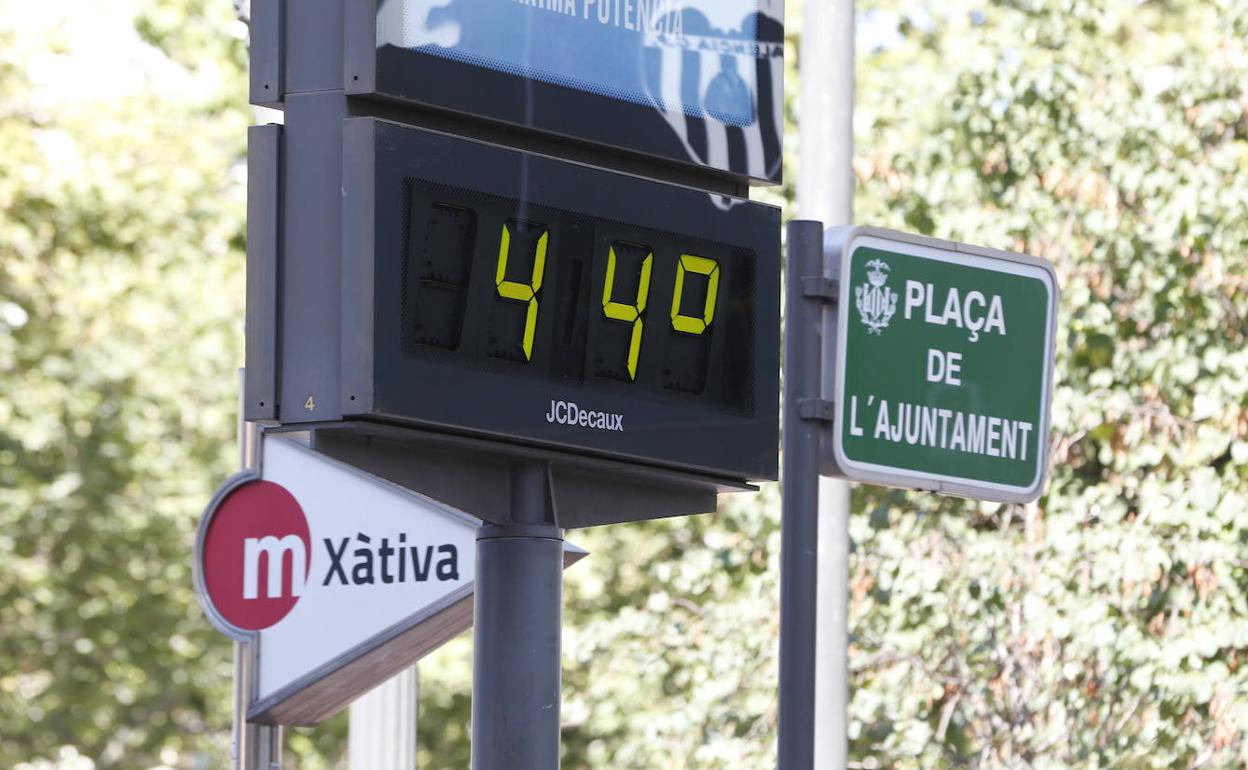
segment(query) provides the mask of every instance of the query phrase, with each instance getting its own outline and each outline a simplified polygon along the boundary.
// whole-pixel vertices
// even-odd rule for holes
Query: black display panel
[[[607,388],[685,403],[692,397],[747,416],[754,413],[752,378],[757,256],[751,252],[711,241],[611,221],[597,220],[572,212],[410,179],[405,182],[408,215],[403,240],[403,350],[410,357],[455,362],[466,367],[547,379],[554,383]]]
[[[346,195],[373,199],[371,219],[346,217],[345,271],[356,257],[371,262],[372,296],[349,325],[371,331],[369,376],[344,384],[344,413],[391,422],[410,423],[611,456],[736,479],[774,478],[777,471],[779,331],[779,213],[773,208],[366,118],[348,119],[347,142],[370,144],[373,173],[346,174]],[[367,254],[351,254],[351,243],[360,243]]]
[[[725,173],[738,179],[775,183],[781,180],[781,142],[783,111],[783,1],[777,0],[564,0],[479,2],[467,0],[435,3],[424,0],[375,0],[348,5],[345,83],[348,94],[369,94],[444,109]]]

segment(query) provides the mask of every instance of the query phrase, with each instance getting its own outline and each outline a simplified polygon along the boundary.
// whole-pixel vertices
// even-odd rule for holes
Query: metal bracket
[[[281,109],[285,94],[285,37],[284,0],[252,0],[250,7],[250,69],[249,100],[251,104]]]
[[[801,419],[806,420],[833,423],[835,416],[834,401],[816,398],[807,398],[798,401],[798,412]]]
[[[248,128],[248,158],[247,231],[244,400],[242,412],[246,421],[276,421],[278,417],[278,277],[280,257],[280,238],[282,126],[272,124]]]
[[[808,276],[801,279],[804,296],[832,303],[836,303],[839,299],[839,283],[838,279],[822,276]]]

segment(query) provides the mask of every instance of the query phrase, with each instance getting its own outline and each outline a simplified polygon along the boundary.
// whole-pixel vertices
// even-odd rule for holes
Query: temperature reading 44
[[[711,370],[744,372],[753,342],[748,333],[717,348],[713,342],[726,313],[725,324],[747,329],[753,302],[755,257],[748,251],[535,205],[476,194],[410,179],[404,304],[408,355],[436,355],[469,364],[578,383],[596,379],[681,399],[703,395]],[[718,394],[728,407],[749,408],[740,389]]]
[[[648,246],[617,241],[608,248],[602,298],[602,316],[628,325],[624,344],[625,376],[609,367],[599,371],[602,375],[630,381],[635,380],[644,328],[644,318],[653,270],[654,251]],[[519,345],[525,361],[530,361],[537,316],[540,305],[538,298],[544,276],[549,232],[545,226],[511,220],[504,225],[496,270],[496,284],[498,297],[526,303]],[[720,271],[718,262],[712,259],[682,253],[675,271],[671,319],[672,330],[699,336],[706,334],[714,318]],[[530,278],[526,283],[507,279],[508,260],[513,264],[520,262],[526,270],[532,265]],[[686,314],[682,307],[682,299],[691,296],[704,297],[695,315]],[[693,287],[685,288],[689,275],[706,279],[700,293]],[[527,238],[513,237],[512,232],[527,234]],[[516,358],[503,352],[495,352],[496,356]],[[511,258],[514,251],[520,252],[521,259]]]
[[[342,354],[350,357],[339,401],[347,418],[519,443],[740,480],[775,477],[778,427],[779,311],[779,211],[770,206],[375,120],[348,118],[344,131],[349,152],[370,161],[344,168],[345,202],[359,202],[362,216],[345,220],[344,294],[364,300],[347,302]]]

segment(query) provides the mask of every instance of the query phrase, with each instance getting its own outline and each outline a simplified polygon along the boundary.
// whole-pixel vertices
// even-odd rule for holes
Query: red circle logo
[[[214,609],[230,625],[242,630],[258,631],[276,624],[292,610],[305,588],[312,554],[309,528],[305,514],[290,492],[276,483],[256,480],[247,482],[230,492],[219,505],[208,524],[201,555],[204,590]]]

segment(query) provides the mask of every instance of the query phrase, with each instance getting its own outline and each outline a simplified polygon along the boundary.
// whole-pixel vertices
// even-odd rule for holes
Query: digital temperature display
[[[352,416],[567,449],[742,480],[775,477],[778,424],[779,276],[779,215],[775,208],[368,118],[349,118],[345,127],[346,157],[370,157],[367,163],[344,165],[344,292],[364,292],[363,301],[344,301],[344,340],[365,339],[343,353],[358,356],[359,365],[344,365],[343,413]]]
[[[756,255],[703,239],[677,237],[635,225],[595,220],[567,211],[410,180],[405,185],[410,196],[403,268],[403,352],[567,384],[601,381],[598,386],[678,401],[704,397],[743,414],[753,413],[752,367]]]

